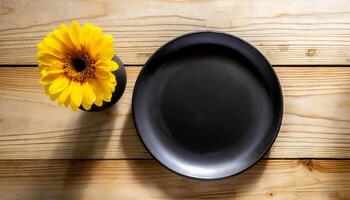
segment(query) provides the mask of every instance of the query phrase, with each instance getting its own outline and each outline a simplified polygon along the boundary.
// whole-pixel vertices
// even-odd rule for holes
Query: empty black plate
[[[272,145],[278,133],[282,119],[283,107],[282,93],[278,79],[270,64],[259,51],[247,43],[236,37],[227,34],[215,32],[196,32],[181,36],[169,42],[155,52],[147,62],[139,75],[134,89],[132,105],[135,125],[139,136],[150,153],[166,167],[175,172],[190,177],[204,179],[213,179],[222,178],[242,172],[262,158]]]

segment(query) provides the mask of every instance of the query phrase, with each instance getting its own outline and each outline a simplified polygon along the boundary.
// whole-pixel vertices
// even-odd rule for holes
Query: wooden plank
[[[283,0],[256,0],[234,1],[217,0],[213,1],[164,1],[154,0],[146,1],[140,0],[115,2],[111,0],[99,1],[52,1],[40,0],[32,1],[27,0],[23,1],[0,1],[0,64],[35,64],[36,45],[49,31],[63,23],[69,23],[73,18],[82,23],[89,22],[103,27],[106,32],[114,35],[117,52],[126,64],[143,64],[151,53],[167,41],[181,34],[193,31],[206,30],[218,30],[234,34],[250,42],[263,52],[274,65],[307,64],[328,64],[341,65],[350,63],[350,5],[348,0],[334,0],[330,1],[312,0],[305,1]]]
[[[21,199],[87,199],[91,200],[98,199],[140,199],[144,200],[203,199],[226,199],[243,200],[258,199],[309,200],[344,200],[350,198],[350,160],[263,160],[252,168],[240,175],[219,181],[201,181],[189,179],[177,175],[167,170],[152,160],[86,160],[82,161],[76,160],[19,160],[5,161],[1,160],[0,165],[0,194],[2,199],[12,200]]]
[[[134,129],[131,113],[131,102],[132,92],[136,78],[141,68],[137,67],[127,67],[128,82],[126,90],[122,98],[112,109],[105,112],[89,113],[81,111],[74,113],[69,109],[61,107],[50,101],[43,91],[43,87],[38,82],[38,70],[33,67],[1,67],[0,75],[0,159],[50,159],[93,158],[97,159],[110,158],[150,158],[140,141]],[[350,158],[350,68],[342,67],[274,67],[282,83],[285,103],[283,123],[278,137],[269,155],[272,158]]]

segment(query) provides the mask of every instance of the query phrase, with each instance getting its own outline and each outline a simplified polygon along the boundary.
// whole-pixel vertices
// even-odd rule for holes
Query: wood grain
[[[300,200],[346,200],[350,198],[350,161],[322,160],[263,160],[255,166],[242,174],[228,179],[217,181],[201,181],[188,179],[174,174],[152,160],[83,160],[16,160],[8,161],[1,160],[0,165],[0,190],[1,198],[6,200],[27,199],[64,199],[79,200],[112,199],[168,200],[179,199],[226,199],[236,200],[267,199]]]
[[[274,65],[309,64],[343,65],[350,63],[350,5],[348,0],[321,1],[317,0],[300,1],[288,0],[258,0],[230,1],[224,0],[182,1],[166,0],[168,1],[153,0],[145,1],[141,0],[125,1],[69,1],[23,0],[19,1],[1,0],[0,5],[0,64],[35,64],[36,44],[51,30],[58,27],[62,23],[69,23],[73,19],[77,19],[80,23],[90,22],[96,25],[102,26],[105,32],[114,35],[117,53],[126,64],[143,64],[151,53],[167,41],[181,34],[193,31],[206,30],[218,30],[234,34],[250,42],[263,52]]]
[[[38,84],[38,69],[33,67],[1,67],[0,75],[0,159],[48,159],[93,158],[97,159],[132,158],[151,158],[140,142],[134,128],[131,113],[131,99],[133,87],[141,67],[127,67],[128,82],[126,90],[121,100],[110,111],[95,113],[89,113],[81,111],[74,113],[69,109],[61,107],[50,101],[48,97],[44,94],[42,86]],[[278,137],[269,155],[270,158],[350,158],[350,68],[342,67],[275,67],[283,88],[285,105],[283,123]]]

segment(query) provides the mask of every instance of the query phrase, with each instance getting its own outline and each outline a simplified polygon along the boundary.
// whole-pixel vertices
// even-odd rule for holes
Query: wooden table
[[[310,200],[337,199],[350,199],[350,67],[350,4],[348,0],[323,1],[319,0],[297,1],[293,0],[197,1],[154,0],[114,1],[68,1],[24,0],[20,1],[2,0],[0,4],[0,117],[0,199],[7,199],[143,199],[304,199]],[[254,44],[272,63],[282,84],[285,103],[283,125],[276,141],[268,155],[254,167],[240,175],[219,181],[197,181],[178,176],[165,169],[149,156],[136,134],[131,117],[131,96],[135,80],[142,66],[150,55],[165,42],[181,34],[198,30],[217,30],[232,33]],[[81,23],[90,22],[103,27],[104,31],[114,35],[117,53],[127,66],[128,83],[123,97],[111,110],[99,113],[73,112],[50,101],[37,81],[39,77],[35,59],[36,45],[49,31],[63,23],[68,23],[75,18]]]

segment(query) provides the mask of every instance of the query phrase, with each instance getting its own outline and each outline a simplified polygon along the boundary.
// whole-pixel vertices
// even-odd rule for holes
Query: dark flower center
[[[91,59],[89,55],[86,53],[82,51],[78,51],[70,54],[66,55],[66,60],[64,65],[64,69],[66,73],[67,76],[72,80],[77,81],[82,83],[86,81],[95,76],[94,71],[95,73],[95,61]]]
[[[84,59],[80,57],[76,57],[72,59],[72,64],[74,68],[77,72],[81,72],[85,70],[87,66],[86,67],[86,63]]]

